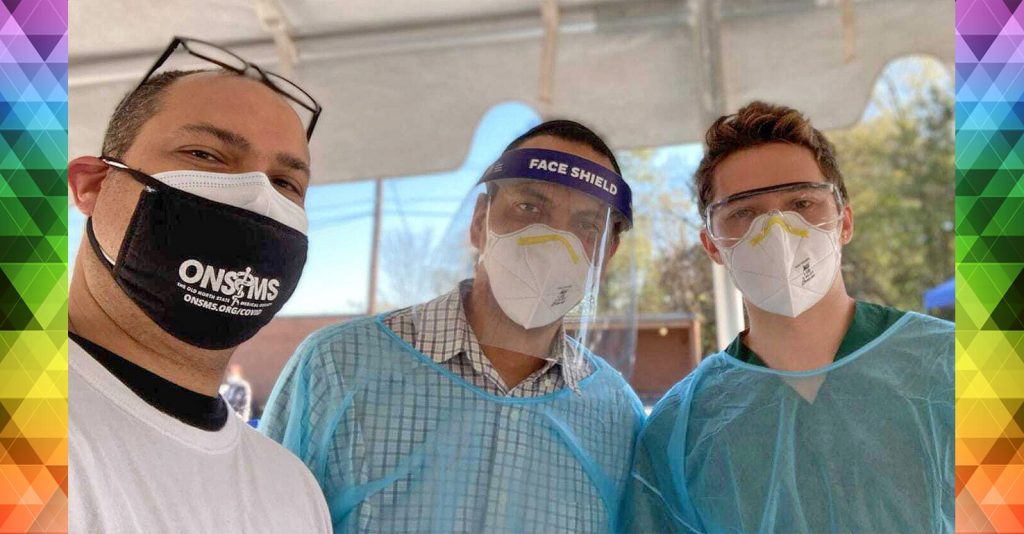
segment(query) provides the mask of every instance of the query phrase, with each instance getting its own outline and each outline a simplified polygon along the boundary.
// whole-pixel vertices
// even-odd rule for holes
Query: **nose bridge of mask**
[[[572,243],[563,235],[553,233],[540,235],[519,237],[516,241],[517,245],[526,247],[553,242],[559,243],[563,245],[574,265],[578,265],[582,259]]]
[[[216,202],[247,210],[274,220],[306,235],[308,228],[308,221],[304,209],[287,198],[273,187],[267,175],[261,172],[253,172],[241,174],[230,174],[188,170],[163,172],[152,175],[153,178],[173,188]]]
[[[802,227],[797,226],[796,221],[787,220],[785,216],[780,212],[775,211],[766,214],[767,218],[761,225],[761,230],[750,239],[751,246],[756,246],[767,238],[773,228],[779,228],[781,232],[790,234],[800,238],[806,238],[810,235],[806,226]]]

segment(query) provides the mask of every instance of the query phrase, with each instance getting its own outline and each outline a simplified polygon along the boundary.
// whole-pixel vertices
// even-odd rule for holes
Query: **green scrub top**
[[[853,320],[840,345],[835,356],[836,361],[856,351],[885,331],[903,316],[907,312],[890,307],[857,300],[855,306],[855,314]],[[742,333],[724,351],[743,362],[764,367],[768,367],[764,361],[741,341]]]

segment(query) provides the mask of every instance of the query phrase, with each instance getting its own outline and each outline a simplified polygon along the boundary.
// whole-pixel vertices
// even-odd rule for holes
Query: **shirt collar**
[[[434,299],[413,308],[413,315],[416,319],[416,339],[415,348],[437,363],[445,363],[460,354],[469,355],[471,361],[482,360],[489,365],[465,313],[464,302],[472,289],[473,279],[467,279],[460,282],[455,289]],[[551,363],[544,367],[556,366],[561,373],[565,384],[579,394],[579,382],[589,374],[589,366],[586,361],[581,365],[566,365],[568,358],[583,358],[578,349],[565,335],[564,328],[560,327],[554,338],[547,358]],[[473,355],[481,357],[474,360]]]

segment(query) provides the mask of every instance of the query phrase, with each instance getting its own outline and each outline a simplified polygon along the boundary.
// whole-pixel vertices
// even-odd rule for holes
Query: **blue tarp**
[[[941,284],[926,291],[923,296],[924,309],[945,309],[954,307],[954,298],[955,278],[951,278]]]

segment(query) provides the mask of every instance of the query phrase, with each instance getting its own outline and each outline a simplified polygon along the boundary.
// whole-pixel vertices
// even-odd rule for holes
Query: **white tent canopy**
[[[593,0],[437,0],[433,1],[321,0],[75,0],[70,9],[70,157],[97,153],[112,109],[175,34],[209,39],[282,73],[291,68],[292,78],[320,100],[325,109],[312,141],[314,181],[321,183],[416,174],[453,169],[461,165],[479,120],[494,104],[522,100],[545,115],[577,118],[601,132],[615,149],[659,146],[698,141],[710,120],[755,98],[792,105],[808,113],[821,129],[845,127],[859,120],[879,73],[890,60],[910,54],[929,54],[952,66],[954,4],[939,0]],[[292,66],[278,60],[292,46],[297,60]],[[556,17],[542,17],[542,6],[555,7]],[[549,103],[539,98],[543,86],[551,89]],[[553,60],[544,62],[545,49]]]

